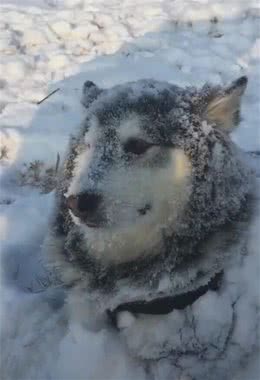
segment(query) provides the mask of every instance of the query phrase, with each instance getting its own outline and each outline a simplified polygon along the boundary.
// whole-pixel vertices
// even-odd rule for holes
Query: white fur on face
[[[169,155],[168,165],[164,167],[128,167],[118,165],[110,171],[108,176],[102,180],[102,185],[98,191],[102,191],[104,211],[109,218],[110,226],[102,228],[89,228],[77,218],[73,217],[75,223],[79,225],[86,238],[86,244],[90,255],[105,262],[122,263],[144,256],[151,255],[162,245],[163,239],[162,232],[174,232],[174,225],[177,229],[178,218],[190,195],[189,181],[191,169],[189,161],[182,150],[167,147]],[[151,204],[151,209],[144,216],[139,214],[138,210],[147,204]]]
[[[133,115],[129,115],[124,121],[120,123],[119,134],[121,141],[124,142],[129,138],[131,138],[141,136],[141,130],[140,126],[141,122],[140,117],[134,114]]]
[[[95,148],[95,143],[97,139],[97,133],[98,129],[96,128],[97,120],[92,120],[89,130],[84,137],[84,142],[85,146],[83,151],[75,159],[75,166],[73,171],[72,178],[70,185],[65,196],[74,195],[79,193],[85,190],[89,186],[88,179],[89,164]]]

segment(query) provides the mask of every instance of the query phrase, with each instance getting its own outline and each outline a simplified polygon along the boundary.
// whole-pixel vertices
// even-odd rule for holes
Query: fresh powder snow
[[[42,242],[47,230],[49,217],[54,203],[55,171],[65,153],[69,136],[82,120],[85,111],[80,102],[83,83],[89,79],[105,89],[124,82],[147,78],[152,78],[183,86],[202,86],[206,81],[225,86],[241,75],[248,75],[249,83],[243,100],[241,125],[231,137],[241,148],[248,152],[248,158],[258,177],[257,204],[254,221],[250,227],[247,248],[249,255],[237,258],[227,276],[230,289],[221,300],[214,294],[208,294],[192,306],[192,315],[198,322],[198,332],[205,342],[216,332],[208,320],[224,331],[232,318],[230,306],[224,297],[231,297],[236,310],[232,346],[228,349],[221,365],[228,379],[228,371],[237,355],[244,358],[234,380],[258,380],[260,371],[257,342],[259,338],[259,289],[260,261],[259,257],[260,203],[259,161],[260,141],[259,121],[260,97],[260,8],[258,0],[147,0],[143,1],[133,0],[2,0],[0,6],[0,173],[1,177],[0,212],[1,268],[1,327],[4,331],[1,343],[2,371],[4,379],[96,380],[105,379],[160,379],[193,380],[182,370],[193,366],[195,375],[200,373],[203,363],[185,362],[173,372],[165,358],[152,372],[141,362],[132,357],[118,333],[111,329],[99,328],[97,323],[92,324],[89,310],[76,297],[68,299],[68,307],[63,308],[64,291],[60,290],[60,305],[51,292],[47,294],[41,290],[48,286],[39,259]],[[126,312],[120,316],[119,324],[131,348],[141,351],[139,336],[151,333],[155,325],[158,343],[168,332],[167,323],[181,324],[182,315],[175,314],[157,321],[152,318],[147,326],[140,322],[140,329],[130,330],[134,317]],[[37,351],[37,355],[26,358],[26,352]],[[148,356],[153,357],[153,348],[148,346]],[[42,100],[56,90],[48,99]]]

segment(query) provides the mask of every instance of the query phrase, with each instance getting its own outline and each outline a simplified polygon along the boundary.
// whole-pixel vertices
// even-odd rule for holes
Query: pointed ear
[[[86,81],[83,86],[81,102],[87,109],[91,103],[96,99],[103,90],[98,87],[94,82],[90,81]]]
[[[226,89],[221,93],[218,92],[212,97],[207,105],[205,113],[205,117],[209,122],[214,123],[220,128],[224,131],[228,133],[232,132],[238,124],[240,119],[240,109],[241,99],[244,92],[246,88],[248,80],[246,76],[243,76],[235,81]]]

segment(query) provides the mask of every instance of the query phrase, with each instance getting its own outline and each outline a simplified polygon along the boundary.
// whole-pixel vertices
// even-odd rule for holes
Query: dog
[[[227,264],[243,238],[242,227],[250,218],[250,196],[253,186],[253,177],[243,158],[243,154],[230,138],[230,133],[239,125],[241,99],[247,84],[247,77],[241,77],[225,88],[207,85],[200,89],[190,87],[183,89],[172,84],[149,79],[120,85],[109,89],[102,89],[90,81],[86,81],[83,87],[82,103],[86,109],[86,115],[77,133],[72,136],[64,162],[56,195],[56,204],[51,231],[46,240],[45,251],[51,266],[62,283],[74,289],[72,293],[89,302],[84,314],[89,315],[89,309],[95,309],[94,315],[107,315],[123,337],[131,353],[136,357],[147,360],[159,360],[171,356],[176,368],[182,368],[181,361],[196,355],[197,361],[218,359],[226,349],[227,340],[233,329],[235,316],[231,300],[218,294]],[[204,319],[210,326],[210,334],[206,338],[196,325],[203,325],[203,320],[196,316],[202,308],[205,312],[212,308],[215,315]],[[203,372],[194,370],[188,375],[200,377]],[[222,308],[226,309],[226,316],[222,315]]]
[[[237,217],[251,189],[250,174],[241,157],[241,151],[230,141],[229,133],[238,125],[240,101],[248,80],[243,76],[226,89],[206,86],[199,91],[193,88],[183,89],[176,86],[151,80],[145,80],[122,85],[106,90],[99,89],[94,83],[86,81],[83,91],[83,103],[87,109],[87,115],[78,133],[72,137],[58,185],[55,214],[53,220],[51,239],[55,249],[50,251],[51,259],[58,257],[58,266],[63,262],[62,275],[65,281],[67,268],[71,280],[87,276],[89,284],[97,282],[101,273],[116,270],[118,278],[128,276],[139,277],[140,271],[149,269],[153,262],[171,262],[172,269],[184,261],[197,256],[196,247],[215,231],[219,231],[223,225]],[[115,283],[117,279],[103,275],[101,288],[105,288],[105,281]],[[128,271],[128,266],[135,263],[136,271]],[[62,249],[56,249],[59,244]]]
[[[127,83],[103,90],[91,81],[86,81],[83,87],[82,103],[86,112],[81,125],[71,137],[59,177],[50,231],[45,240],[43,252],[55,277],[71,292],[67,304],[72,310],[76,298],[87,305],[81,313],[81,319],[99,320],[112,322],[133,356],[152,362],[170,358],[169,377],[184,374],[196,379],[203,375],[208,379],[225,378],[222,372],[224,364],[219,365],[220,371],[211,371],[214,360],[220,362],[227,353],[227,344],[234,328],[235,301],[221,291],[221,284],[238,248],[245,237],[243,232],[250,219],[253,176],[246,164],[241,151],[230,138],[230,133],[239,125],[241,100],[247,85],[247,77],[241,77],[226,87],[206,85],[200,89],[189,87],[184,89],[169,83],[150,79]],[[208,326],[206,335],[203,329],[204,324]],[[187,361],[189,369],[184,371]]]

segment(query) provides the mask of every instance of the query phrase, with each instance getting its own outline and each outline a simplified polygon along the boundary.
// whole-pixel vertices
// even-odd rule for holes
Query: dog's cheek
[[[151,203],[152,199],[153,191],[156,181],[156,173],[143,169],[133,170],[129,170],[122,168],[124,169],[118,169],[113,172],[110,172],[108,177],[104,179],[103,186],[103,191],[105,202],[104,206],[110,214],[114,216],[117,220],[122,218],[130,223],[134,221],[137,216],[137,210],[143,207],[148,203]]]

